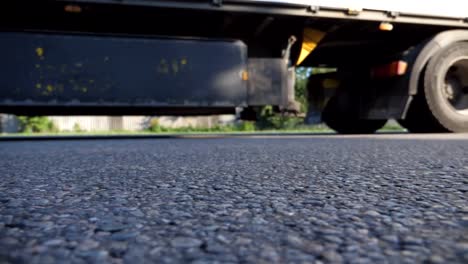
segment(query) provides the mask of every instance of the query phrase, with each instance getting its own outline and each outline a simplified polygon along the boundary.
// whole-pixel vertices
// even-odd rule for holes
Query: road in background
[[[404,262],[457,263],[468,262],[468,137],[464,135],[378,135],[372,136],[229,137],[172,139],[107,140],[0,142],[0,263],[57,263],[71,260],[75,263],[165,263],[182,262],[211,263],[248,262],[253,263],[314,262],[399,263]]]

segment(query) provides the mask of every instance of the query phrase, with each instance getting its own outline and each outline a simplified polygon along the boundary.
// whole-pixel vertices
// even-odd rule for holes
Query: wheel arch
[[[417,56],[417,57],[410,72],[409,89],[409,95],[416,95],[418,91],[420,79],[423,72],[430,59],[436,54],[444,48],[452,44],[459,42],[468,41],[468,30],[447,30],[449,31],[444,31],[436,35],[431,39],[425,42],[423,47]]]

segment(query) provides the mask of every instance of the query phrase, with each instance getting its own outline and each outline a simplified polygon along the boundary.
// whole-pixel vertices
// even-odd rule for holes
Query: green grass
[[[293,128],[281,129],[251,129],[250,126],[247,130],[243,127],[228,125],[230,126],[219,126],[212,128],[196,128],[192,127],[176,128],[161,128],[161,130],[157,132],[147,130],[145,131],[82,131],[78,132],[74,131],[60,132],[44,132],[34,133],[30,132],[14,133],[8,133],[0,134],[0,136],[92,136],[125,135],[174,135],[213,134],[241,134],[256,133],[260,134],[283,133],[332,133],[332,130],[323,125],[308,126],[302,125]],[[404,132],[405,130],[398,125],[390,124],[378,131],[381,132]]]

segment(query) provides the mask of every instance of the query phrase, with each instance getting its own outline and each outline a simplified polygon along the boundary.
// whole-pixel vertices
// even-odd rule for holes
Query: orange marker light
[[[375,67],[371,70],[371,76],[374,78],[387,78],[391,77],[402,76],[406,74],[408,67],[408,66],[407,62],[403,61],[395,61],[388,64]]]
[[[82,12],[82,8],[80,6],[76,5],[68,5],[64,6],[64,8],[65,13],[66,12],[73,13],[80,13]]]
[[[397,61],[396,63],[395,61],[393,66],[395,69],[395,75],[401,76],[402,75],[406,74],[408,66],[408,64],[404,61]]]
[[[379,30],[384,31],[392,31],[394,27],[393,24],[386,22],[382,22],[381,24],[380,22],[379,29]]]
[[[241,77],[242,75],[242,79],[243,81],[247,81],[249,80],[249,76],[248,71],[244,70],[243,72],[242,70]]]

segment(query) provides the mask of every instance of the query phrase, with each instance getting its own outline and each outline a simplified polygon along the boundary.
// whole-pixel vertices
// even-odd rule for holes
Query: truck
[[[1,51],[0,112],[22,115],[123,114],[180,115],[236,114],[243,119],[254,120],[263,106],[271,106],[276,112],[286,114],[297,113],[299,106],[294,97],[295,67],[310,67],[321,70],[310,76],[308,87],[309,111],[320,114],[320,120],[339,133],[372,133],[382,128],[388,119],[395,119],[410,132],[422,133],[437,132],[468,132],[468,2],[456,0],[429,0],[425,1],[397,0],[135,0],[16,0],[3,2],[0,11],[0,45]]]

